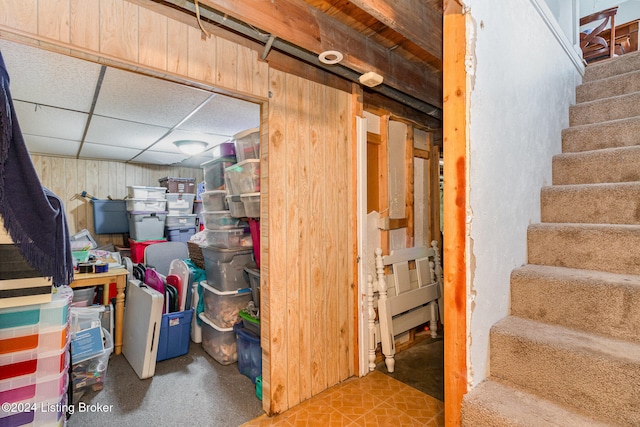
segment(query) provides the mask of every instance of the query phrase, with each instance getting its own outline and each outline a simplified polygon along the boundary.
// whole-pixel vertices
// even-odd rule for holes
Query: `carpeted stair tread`
[[[616,96],[577,104],[570,106],[569,117],[570,126],[574,126],[604,122],[612,120],[621,119],[640,116],[640,92],[633,92],[633,93]]]
[[[640,343],[640,309],[640,276],[618,274],[598,271],[528,264],[513,271],[511,275],[511,314],[515,316],[576,329],[584,331]]]
[[[462,425],[472,427],[534,427],[571,426],[578,427],[582,426],[599,427],[611,426],[611,424],[599,421],[594,418],[548,400],[543,399],[522,389],[502,381],[490,378],[484,381],[464,396],[462,415]]]
[[[552,184],[557,185],[626,182],[640,181],[640,146],[608,148],[574,153],[565,153],[554,156],[552,164]]]
[[[640,425],[640,344],[535,321],[514,316],[508,316],[495,324],[491,329],[490,352],[491,375],[527,389],[543,398],[571,406],[623,425]]]
[[[640,136],[640,117],[632,117],[624,119],[614,120],[591,124],[568,127],[562,131],[562,151],[565,153],[586,151],[609,148],[632,146],[640,145],[639,134]]]
[[[640,265],[638,251],[640,244],[640,225],[602,224],[545,223],[528,225],[527,234],[528,264],[545,265],[603,271],[621,274],[640,274]]]
[[[640,224],[640,182],[626,182],[624,183],[582,184],[568,185],[556,185],[543,187],[541,191],[541,222],[567,223],[595,223],[618,224]]]
[[[640,52],[633,52],[611,59],[588,65],[585,70],[585,74],[583,78],[583,83],[590,82],[597,80],[604,79],[615,75],[627,73],[636,70],[640,70]]]
[[[582,84],[576,88],[576,102],[581,103],[630,93],[640,91],[640,70],[635,70],[630,72],[616,75],[603,79]]]

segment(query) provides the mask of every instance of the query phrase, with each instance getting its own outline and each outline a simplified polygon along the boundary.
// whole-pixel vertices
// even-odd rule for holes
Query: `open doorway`
[[[434,241],[441,257],[441,223],[440,150],[434,132],[413,123],[398,119],[388,114],[365,112],[364,118],[358,120],[358,197],[359,245],[360,251],[359,278],[361,284],[360,339],[360,369],[363,376],[373,368],[387,374],[379,336],[376,337],[375,356],[371,354],[369,326],[366,302],[367,296],[367,277],[376,275],[375,249],[381,248],[383,256],[405,248],[430,247]],[[418,320],[405,331],[394,335],[397,363],[392,376],[443,401],[443,360],[442,307],[440,303],[436,322]],[[431,328],[435,329],[436,338],[432,338]],[[420,359],[420,364],[413,364],[412,359]],[[376,322],[376,334],[380,333]]]

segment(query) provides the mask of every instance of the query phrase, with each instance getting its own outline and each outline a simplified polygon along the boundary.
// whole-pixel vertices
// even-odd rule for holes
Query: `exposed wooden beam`
[[[402,35],[423,49],[439,61],[441,68],[442,54],[442,10],[436,10],[422,0],[351,0],[351,3],[357,6]]]
[[[339,64],[360,73],[374,71],[384,77],[384,84],[438,108],[442,107],[442,88],[440,75],[432,72],[424,67],[406,60],[392,51],[383,47],[344,24],[324,14],[301,0],[279,0],[275,2],[268,0],[200,0],[200,4],[239,20],[257,28],[267,34],[274,36],[315,54],[328,50],[340,50],[345,57]]]
[[[435,118],[383,95],[369,90],[365,90],[363,95],[365,111],[371,112],[377,115],[392,114],[395,120],[395,116],[404,118],[425,128],[432,130],[437,129],[441,129],[442,125],[441,121]]]

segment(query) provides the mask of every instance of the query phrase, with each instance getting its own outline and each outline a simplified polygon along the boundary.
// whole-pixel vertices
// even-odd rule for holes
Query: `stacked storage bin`
[[[132,257],[135,250],[136,242],[142,242],[164,240],[164,228],[167,215],[166,206],[167,201],[165,197],[166,192],[166,188],[162,187],[128,186],[128,196],[126,201],[127,213],[129,224],[130,243],[132,250]],[[133,262],[143,262],[143,259],[132,259]]]
[[[225,169],[225,179],[228,193],[227,200],[233,216],[248,220],[255,262],[244,263],[243,276],[250,286],[252,302],[238,313],[242,321],[233,326],[237,341],[238,369],[244,375],[250,378],[254,385],[261,374],[261,367],[262,355],[260,345],[259,299],[260,291],[260,242],[259,238],[260,202],[260,155],[259,144],[260,138],[259,129],[254,128],[233,136],[238,163]]]
[[[69,287],[59,287],[52,297],[52,301],[48,303],[0,309],[0,402],[2,406],[0,413],[0,425],[5,426],[38,425],[64,425],[67,401],[68,375],[70,358],[69,353],[69,309],[73,294]]]
[[[196,194],[197,186],[194,178],[169,177],[159,178],[159,184],[167,189],[167,204],[168,214],[166,220],[166,225],[165,234],[168,241],[176,241],[187,242],[192,235],[196,233],[196,227],[197,215],[194,214],[193,209]]]
[[[234,143],[238,163],[225,169],[225,179],[228,194],[227,199],[233,217],[248,218],[256,263],[259,269],[260,263],[260,244],[259,240],[260,234],[259,230],[260,208],[260,137],[258,127],[238,134],[234,136]]]
[[[166,220],[166,226],[165,233],[168,241],[174,241],[187,242],[191,236],[195,234],[196,230],[197,215],[193,213],[193,209],[195,193],[188,193],[167,193],[167,198],[168,214]]]

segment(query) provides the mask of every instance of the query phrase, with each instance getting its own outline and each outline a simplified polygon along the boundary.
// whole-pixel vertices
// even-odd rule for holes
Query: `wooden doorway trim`
[[[461,409],[462,399],[467,390],[467,309],[466,305],[467,295],[466,268],[466,228],[465,215],[468,197],[467,180],[468,125],[469,93],[465,66],[466,48],[466,16],[459,0],[444,0],[443,35],[443,101],[444,215],[444,304],[446,308],[444,312],[445,396],[445,426],[457,426],[461,424]]]

